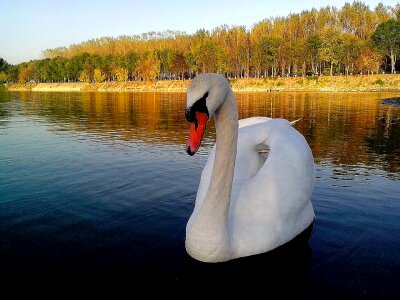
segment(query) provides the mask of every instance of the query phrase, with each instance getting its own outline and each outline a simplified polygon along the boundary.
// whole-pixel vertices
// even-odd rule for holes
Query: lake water
[[[190,279],[263,279],[266,290],[285,285],[287,290],[310,296],[349,296],[353,295],[394,296],[400,292],[400,108],[380,104],[380,99],[398,96],[394,93],[249,93],[237,94],[240,118],[258,115],[301,120],[294,126],[306,137],[314,154],[317,171],[316,187],[312,196],[316,217],[310,239],[300,239],[269,253],[220,264],[197,263],[186,254],[184,244],[186,223],[192,211],[202,169],[215,139],[213,123],[208,128],[200,152],[191,157],[186,154],[185,145],[189,126],[184,117],[185,93],[60,93],[8,92],[1,90],[0,98],[0,272],[2,276],[30,276],[56,274],[67,277],[123,275],[128,278],[181,280]]]

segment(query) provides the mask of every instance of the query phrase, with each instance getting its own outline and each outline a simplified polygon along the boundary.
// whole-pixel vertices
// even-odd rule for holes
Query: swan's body
[[[235,97],[227,81],[223,76],[215,74],[201,74],[193,80],[188,90],[188,111],[195,117],[189,110],[194,107],[199,111],[206,110],[210,117],[214,114],[217,134],[216,144],[212,150],[202,173],[194,210],[187,224],[186,231],[186,248],[188,253],[197,260],[208,262],[219,262],[269,251],[291,240],[306,229],[314,221],[314,213],[310,198],[315,181],[313,157],[310,148],[302,135],[294,129],[287,120],[256,117],[238,121]],[[266,159],[259,155],[258,150],[264,148],[270,149]],[[196,99],[205,99],[206,108],[200,107]],[[190,147],[194,147],[189,138],[188,151],[192,155]],[[194,122],[201,128],[197,118]],[[194,132],[198,127],[190,129]],[[195,115],[201,117],[200,113]]]

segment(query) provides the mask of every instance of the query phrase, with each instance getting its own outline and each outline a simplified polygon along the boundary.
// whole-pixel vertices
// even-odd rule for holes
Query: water
[[[237,94],[240,118],[259,115],[301,120],[295,126],[306,138],[312,148],[317,168],[317,180],[312,200],[317,215],[309,241],[306,235],[275,251],[222,264],[205,264],[196,262],[187,255],[184,248],[185,227],[192,210],[201,172],[215,138],[213,122],[208,128],[200,152],[193,157],[186,155],[184,146],[189,127],[184,118],[185,93],[9,93],[2,90],[0,97],[0,275],[5,276],[57,275],[66,277],[87,276],[124,276],[129,278],[182,280],[200,278],[204,280],[262,278],[268,290],[283,285],[292,292],[314,296],[391,296],[399,293],[400,260],[400,108],[381,104],[380,99],[397,96],[392,93],[248,93]]]

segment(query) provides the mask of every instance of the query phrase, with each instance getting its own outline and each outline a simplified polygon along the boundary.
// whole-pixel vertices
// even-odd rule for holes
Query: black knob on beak
[[[188,122],[193,122],[195,119],[195,115],[192,111],[190,106],[189,108],[187,108],[185,112],[185,116]]]

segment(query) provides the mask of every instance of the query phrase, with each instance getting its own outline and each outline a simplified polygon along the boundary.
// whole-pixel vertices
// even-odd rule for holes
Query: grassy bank
[[[237,92],[245,91],[250,92],[283,91],[321,91],[340,92],[349,91],[353,92],[362,91],[400,91],[400,74],[394,75],[334,76],[283,78],[271,78],[257,79],[253,78],[245,79],[230,79],[233,90]],[[167,80],[169,81],[145,82],[108,82],[91,84],[89,83],[49,83],[29,84],[23,85],[19,84],[13,85],[7,85],[8,90],[13,91],[29,90],[36,91],[71,91],[130,92],[185,92],[190,82],[189,80],[182,81],[176,80]]]

